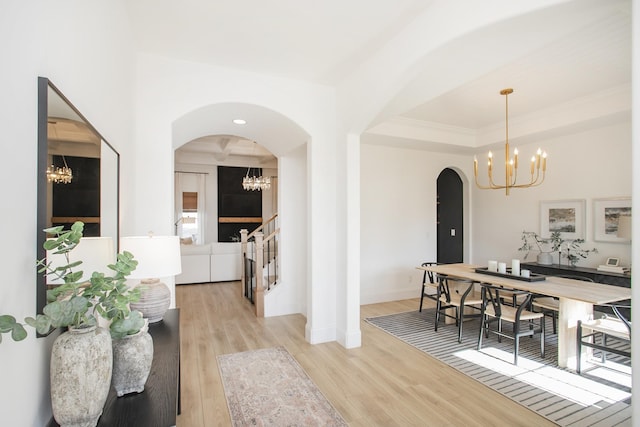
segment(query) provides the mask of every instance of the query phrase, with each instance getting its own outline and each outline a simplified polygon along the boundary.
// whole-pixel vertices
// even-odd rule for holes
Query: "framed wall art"
[[[610,198],[608,199],[593,199],[594,217],[593,221],[594,227],[594,240],[597,241],[619,243],[629,243],[631,239],[630,233],[631,211],[631,198]]]
[[[582,199],[578,200],[540,201],[541,238],[549,238],[553,232],[560,232],[561,236],[564,240],[585,239],[585,200]]]

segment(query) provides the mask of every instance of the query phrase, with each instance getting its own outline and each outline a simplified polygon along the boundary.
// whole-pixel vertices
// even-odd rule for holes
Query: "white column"
[[[344,336],[341,344],[347,348],[361,347],[360,312],[360,136],[351,134],[347,137],[346,154],[346,284],[344,297],[345,299],[346,321],[342,328]]]

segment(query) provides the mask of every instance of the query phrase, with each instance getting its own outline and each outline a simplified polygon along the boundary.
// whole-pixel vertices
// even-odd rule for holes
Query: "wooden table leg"
[[[565,298],[560,298],[558,326],[558,366],[576,370],[576,348],[577,320],[586,320],[593,316],[593,304]]]

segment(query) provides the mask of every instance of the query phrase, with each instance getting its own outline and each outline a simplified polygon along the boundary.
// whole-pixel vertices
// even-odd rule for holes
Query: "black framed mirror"
[[[107,236],[113,239],[115,251],[118,252],[119,234],[119,192],[120,158],[119,154],[49,79],[44,77],[38,77],[38,126],[37,178],[37,259],[43,259],[47,255],[42,245],[47,237],[42,230],[49,227],[59,225],[69,226],[76,221],[83,221],[85,225],[84,236]],[[41,313],[46,303],[47,285],[43,274],[37,274],[36,284],[37,288],[36,313]]]

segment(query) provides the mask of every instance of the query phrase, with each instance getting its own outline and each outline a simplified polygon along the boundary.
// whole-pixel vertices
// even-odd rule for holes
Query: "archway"
[[[279,177],[274,183],[278,199],[273,204],[278,206],[280,222],[280,255],[279,268],[281,273],[277,298],[265,299],[265,316],[298,313],[306,314],[306,295],[307,269],[298,267],[306,264],[308,240],[295,237],[305,235],[307,227],[307,203],[300,203],[308,198],[306,185],[299,185],[307,181],[307,144],[311,138],[303,128],[282,114],[258,105],[237,103],[219,103],[196,109],[175,120],[172,125],[172,146],[175,151],[189,142],[211,139],[209,143],[230,144],[232,138],[240,138],[250,145],[260,145],[269,151],[260,150],[252,156],[244,155],[240,152],[223,159],[219,150],[208,154],[174,157],[174,173],[177,165],[183,166],[189,161],[187,172],[206,174],[207,202],[208,210],[205,214],[209,221],[207,228],[211,231],[218,228],[218,168],[259,168]],[[217,246],[223,246],[216,233],[209,233],[205,243]],[[235,124],[233,119],[245,119],[245,124]],[[243,147],[250,151],[252,147]]]

